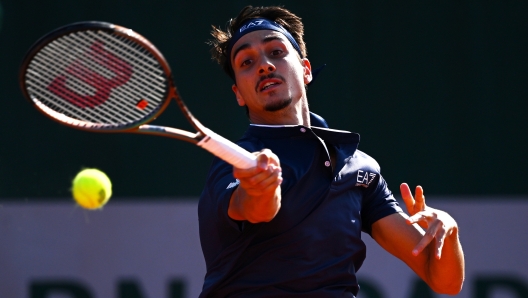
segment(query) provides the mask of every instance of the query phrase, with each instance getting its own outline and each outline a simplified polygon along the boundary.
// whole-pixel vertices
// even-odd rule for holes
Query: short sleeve
[[[389,190],[386,182],[379,173],[376,178],[370,183],[369,188],[365,188],[361,214],[363,225],[362,230],[370,235],[371,235],[372,229],[372,225],[378,220],[389,215],[403,211],[394,197],[391,191]]]

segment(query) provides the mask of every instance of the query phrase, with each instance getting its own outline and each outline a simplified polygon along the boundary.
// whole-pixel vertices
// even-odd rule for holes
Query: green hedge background
[[[526,196],[528,134],[526,115],[528,111],[528,1],[408,1],[404,2],[343,0],[330,1],[245,1],[77,0],[0,0],[0,183],[0,199],[70,198],[70,182],[82,167],[96,167],[106,172],[114,182],[114,198],[157,197],[162,198],[195,197],[200,194],[212,156],[190,144],[160,137],[120,134],[95,134],[64,127],[44,117],[24,99],[18,85],[18,68],[27,49],[43,34],[68,23],[86,20],[108,21],[131,28],[150,39],[168,59],[181,94],[193,113],[208,127],[234,141],[244,132],[248,123],[244,110],[237,105],[231,90],[231,82],[210,58],[207,42],[211,24],[222,26],[245,5],[283,5],[303,18],[309,59],[314,67],[327,63],[326,68],[309,91],[311,110],[325,117],[333,128],[359,132],[361,137],[360,149],[377,159],[381,166],[382,174],[396,194],[401,182],[424,185],[426,195],[459,196]],[[174,104],[155,124],[187,127]]]

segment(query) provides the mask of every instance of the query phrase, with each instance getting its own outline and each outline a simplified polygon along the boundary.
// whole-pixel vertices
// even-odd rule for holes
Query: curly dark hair
[[[257,7],[249,6],[245,6],[240,12],[237,17],[228,21],[226,30],[224,31],[213,25],[211,33],[214,39],[207,43],[212,46],[211,51],[212,59],[218,62],[226,73],[235,81],[234,74],[230,61],[230,57],[227,56],[227,49],[234,32],[240,28],[242,24],[249,19],[262,18],[274,21],[284,27],[293,37],[300,47],[303,58],[307,56],[306,44],[303,39],[304,31],[304,27],[300,17],[297,16],[288,10],[280,6]]]

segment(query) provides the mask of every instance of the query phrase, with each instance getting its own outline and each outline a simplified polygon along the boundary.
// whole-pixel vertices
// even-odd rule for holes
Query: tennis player
[[[374,159],[358,149],[359,134],[327,128],[324,119],[310,112],[307,99],[307,85],[313,80],[312,67],[306,56],[306,48],[303,38],[303,25],[299,17],[282,7],[254,7],[248,6],[229,22],[226,31],[213,26],[212,55],[234,81],[232,88],[239,105],[247,108],[251,124],[237,144],[257,155],[258,165],[250,169],[237,169],[217,158],[213,162],[199,204],[200,237],[207,268],[201,297],[356,297],[359,287],[356,275],[366,255],[366,248],[360,233],[367,233],[386,250],[404,262],[437,293],[459,294],[464,280],[464,258],[458,235],[458,225],[448,213],[426,206],[422,187],[417,187],[413,195],[407,184],[402,184],[400,190],[410,216],[402,211],[380,173],[380,167]]]

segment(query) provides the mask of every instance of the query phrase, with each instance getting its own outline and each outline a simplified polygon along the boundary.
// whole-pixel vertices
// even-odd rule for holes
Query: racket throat
[[[139,126],[137,130],[131,131],[136,133],[154,135],[166,137],[174,138],[196,144],[205,136],[201,132],[194,133],[187,131],[175,128],[146,124],[142,124],[144,125]]]

